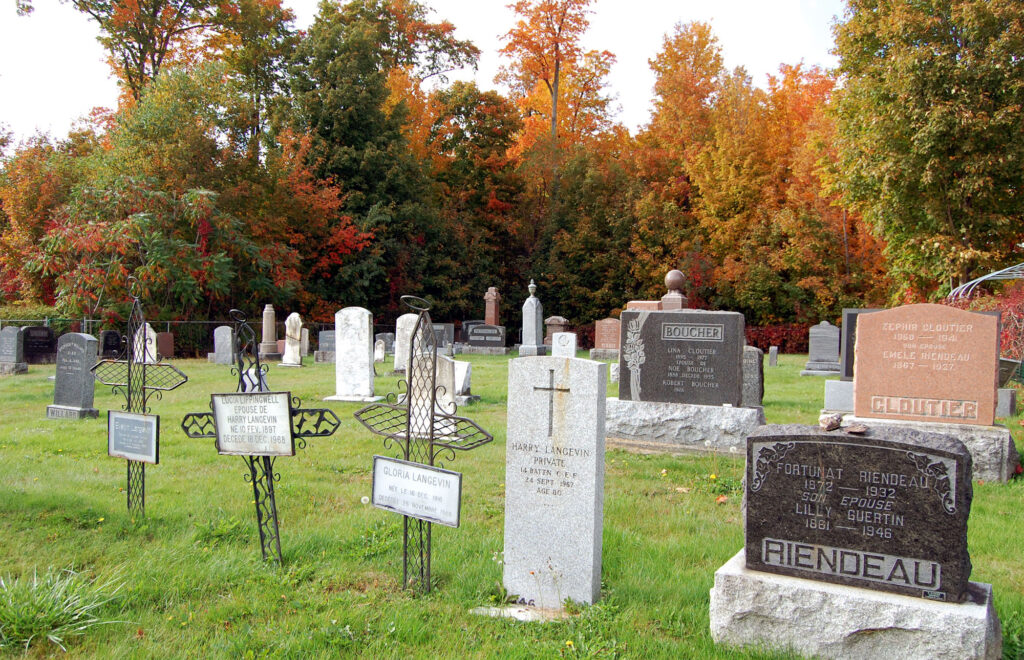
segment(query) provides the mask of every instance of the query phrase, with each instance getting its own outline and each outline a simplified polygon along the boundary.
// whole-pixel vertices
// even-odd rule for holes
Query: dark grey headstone
[[[967,525],[972,499],[972,461],[966,445],[950,436],[892,427],[869,431],[863,436],[835,431],[826,433],[814,426],[763,426],[748,438],[746,485],[746,565],[750,569],[958,603],[966,597],[971,568],[967,547]]]
[[[764,390],[764,352],[757,348],[752,346],[743,346],[743,378],[742,407],[757,407],[762,405]]]
[[[484,320],[467,320],[462,323],[462,342],[468,342],[469,335],[473,327],[485,324]]]
[[[439,349],[454,343],[454,333],[455,331],[453,323],[436,323],[432,324],[435,336],[435,340]]]
[[[51,364],[56,360],[57,346],[57,340],[52,328],[45,326],[30,326],[23,329],[24,339],[24,362],[31,364]]]
[[[882,311],[878,308],[843,308],[842,313],[842,321],[840,347],[841,380],[848,381],[852,380],[854,375],[854,351],[856,335],[857,319],[860,314]]]
[[[101,356],[107,358],[115,358],[119,357],[122,347],[122,337],[119,331],[113,330],[105,330],[100,333],[99,344]]]
[[[98,340],[91,335],[79,333],[66,333],[59,338],[57,351],[53,405],[47,407],[47,418],[71,418],[98,417],[98,412],[93,406],[95,379],[91,370],[97,361]]]
[[[471,346],[478,346],[501,347],[505,347],[505,327],[483,324],[473,326],[470,331],[467,343]]]
[[[168,359],[174,357],[174,334],[171,332],[161,332],[156,334],[157,351],[158,355],[161,359]]]
[[[707,405],[742,405],[742,350],[744,343],[744,316],[736,312],[714,312],[691,310],[668,311],[626,310],[621,314],[619,399]]]
[[[839,360],[840,340],[840,330],[827,321],[823,321],[809,329],[809,338],[808,342],[809,358],[801,375],[820,375],[834,373],[838,374],[840,370]]]
[[[24,352],[24,341],[23,328],[16,326],[7,326],[0,330],[0,362],[9,363],[25,363]]]
[[[333,352],[336,350],[335,345],[335,329],[323,330],[318,333],[318,349],[316,350],[327,352]]]

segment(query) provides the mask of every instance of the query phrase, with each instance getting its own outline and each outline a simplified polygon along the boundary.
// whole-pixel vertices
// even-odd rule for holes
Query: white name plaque
[[[108,455],[129,460],[154,464],[159,463],[159,416],[115,411],[108,411]]]
[[[374,506],[419,519],[452,527],[459,527],[461,503],[461,473],[393,458],[374,456],[372,502]]]
[[[295,448],[291,422],[290,392],[249,392],[211,394],[218,454],[254,456],[295,456]]]

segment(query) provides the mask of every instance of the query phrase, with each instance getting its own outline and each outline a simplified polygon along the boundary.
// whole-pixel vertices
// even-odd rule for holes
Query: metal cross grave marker
[[[260,363],[255,333],[240,310],[230,310],[234,323],[233,344],[234,364],[232,370],[238,377],[236,394],[211,394],[211,412],[189,413],[182,419],[181,428],[189,438],[214,438],[219,453],[244,456],[248,469],[244,479],[252,485],[263,560],[271,558],[283,563],[281,548],[274,484],[281,477],[274,470],[275,457],[295,455],[295,448],[305,448],[307,438],[331,436],[341,424],[339,418],[330,409],[302,409],[300,400],[286,392],[270,392],[265,379],[266,366]],[[246,414],[238,408],[231,409],[231,400],[242,398],[249,395],[242,408],[254,405],[259,406],[259,422],[251,425],[247,419],[237,428],[231,427],[235,419]],[[250,426],[259,426],[256,431],[248,430]]]
[[[456,407],[446,410],[437,397],[439,388],[436,384],[437,346],[429,313],[430,302],[413,296],[402,296],[402,302],[419,314],[413,330],[407,367],[409,375],[404,396],[389,392],[386,403],[374,403],[356,412],[355,417],[373,433],[383,436],[385,449],[397,451],[396,458],[411,464],[413,470],[418,466],[442,467],[441,460],[455,460],[455,451],[469,451],[492,441],[493,437],[471,420],[455,415]],[[431,589],[431,517],[405,514],[403,518],[403,584],[409,588],[418,582],[422,591],[427,594]]]
[[[136,512],[141,516],[145,516],[145,462],[158,463],[159,417],[150,415],[149,399],[156,392],[158,400],[164,391],[172,390],[187,382],[188,377],[173,365],[148,360],[145,353],[148,337],[152,330],[146,323],[138,295],[138,281],[132,276],[129,280],[129,294],[133,301],[127,324],[128,333],[122,341],[124,348],[117,359],[102,359],[91,368],[95,379],[125,397],[126,402],[122,407],[126,414],[108,411],[108,454],[125,457],[127,462],[127,508],[130,513]],[[135,341],[138,334],[142,341]],[[142,355],[136,353],[141,349]]]

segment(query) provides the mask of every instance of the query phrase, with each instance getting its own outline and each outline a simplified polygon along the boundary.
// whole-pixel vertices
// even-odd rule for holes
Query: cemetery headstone
[[[551,345],[553,336],[555,333],[564,332],[567,330],[568,324],[568,320],[563,317],[555,315],[547,318],[544,322],[546,330],[546,333],[544,341],[546,345]]]
[[[309,328],[303,327],[300,332],[300,353],[301,357],[305,357],[309,355]]]
[[[462,323],[461,341],[464,343],[468,341],[469,334],[471,333],[472,328],[476,326],[485,324],[483,320],[467,320]]]
[[[609,378],[610,382],[619,382],[620,366],[618,362],[614,362],[609,364]]]
[[[665,280],[665,284],[668,291],[661,299],[661,310],[666,311],[685,309],[688,307],[688,300],[682,291],[685,281],[685,277],[681,271],[677,270],[671,270],[666,275]]]
[[[232,364],[234,360],[234,352],[233,331],[231,326],[223,325],[214,329],[214,352],[208,356],[210,360],[217,364],[226,365]]]
[[[110,358],[115,358],[119,356],[121,352],[123,344],[121,332],[114,330],[105,330],[100,332],[99,343],[101,352],[99,357]]]
[[[769,366],[772,367],[778,366],[779,346],[769,346]]]
[[[576,352],[577,338],[576,333],[566,332],[562,332],[553,334],[552,345],[552,355],[560,357],[576,357]]]
[[[454,343],[455,333],[455,328],[454,323],[439,323],[433,325],[438,347],[443,348],[450,346]]]
[[[520,356],[530,356],[543,355],[547,352],[543,340],[543,307],[541,301],[534,295],[537,288],[535,282],[531,279],[528,288],[530,295],[524,303],[522,309],[523,322],[522,339],[519,351]]]
[[[619,356],[618,352],[620,341],[620,320],[615,318],[606,318],[595,322],[595,346],[590,352],[591,359],[598,360],[617,360]]]
[[[843,308],[842,313],[842,322],[840,347],[841,381],[852,381],[854,373],[854,350],[856,338],[856,330],[859,315],[879,311],[879,308]]]
[[[762,405],[764,390],[764,352],[754,346],[743,346],[743,378],[742,407],[754,407]]]
[[[708,405],[740,405],[742,398],[742,349],[744,341],[744,319],[742,314],[733,312],[681,311],[666,312],[625,310],[622,314],[623,331],[620,352],[620,375],[619,398],[625,400],[654,401]]]
[[[396,322],[394,372],[403,373],[406,371],[412,339],[412,335],[418,318],[416,314],[409,313],[399,317]]]
[[[542,357],[513,359],[509,364],[508,399],[508,436],[506,456],[503,584],[507,592],[518,595],[520,604],[546,608],[561,608],[566,599],[590,605],[600,598],[603,516],[606,365],[581,358]]]
[[[928,422],[983,425],[993,425],[996,399],[999,340],[999,320],[995,316],[970,312],[936,304],[918,304],[865,314],[858,319],[854,381],[854,403],[856,416]]]
[[[23,328],[16,326],[5,326],[0,331],[0,375],[11,375],[27,373],[28,367],[24,357],[24,339]]]
[[[489,287],[484,297],[485,303],[485,323],[494,326],[500,325],[500,304],[502,297],[496,287]]]
[[[352,401],[375,401],[381,398],[374,396],[374,360],[372,340],[373,332],[372,312],[360,307],[347,307],[335,313],[336,379],[336,394],[325,400]]]
[[[385,344],[383,340],[376,340],[374,343],[374,363],[381,363],[385,362],[386,358],[386,353]]]
[[[505,346],[505,328],[502,326],[496,326],[484,324],[474,326],[470,332],[467,343],[469,346],[501,348]]]
[[[264,308],[262,318],[262,340],[259,346],[259,354],[262,359],[275,360],[280,360],[282,356],[282,352],[278,347],[276,323],[276,313],[272,304],[267,304]]]
[[[29,364],[51,364],[55,362],[57,350],[57,339],[52,328],[45,326],[30,326],[24,328],[24,361]]]
[[[840,371],[839,356],[840,333],[839,328],[833,326],[827,321],[821,321],[818,325],[812,326],[809,331],[809,359],[800,375],[804,376],[825,375],[838,375]]]
[[[318,350],[314,352],[314,363],[335,363],[335,330],[321,330],[318,335]]]
[[[158,353],[156,343],[156,334],[152,328],[148,323],[142,323],[136,330],[133,336],[133,356],[136,362],[141,363],[156,363],[158,360]]]
[[[161,332],[156,334],[157,352],[158,356],[162,359],[175,358],[174,345],[174,335],[170,332]]]
[[[394,354],[395,350],[395,345],[396,333],[378,333],[374,336],[375,340],[383,340],[385,344],[385,354]]]
[[[298,367],[302,367],[301,344],[301,337],[302,321],[299,313],[293,312],[286,319],[285,326],[286,330],[285,345],[281,361],[281,366]]]
[[[472,364],[467,361],[456,360],[454,363],[455,367],[456,389],[456,395],[462,397],[472,397],[476,400],[480,400],[471,393],[471,384]],[[464,404],[460,400],[459,405]]]
[[[95,380],[91,368],[96,364],[98,343],[91,335],[79,333],[65,333],[58,341],[53,404],[47,407],[47,418],[55,419],[64,418],[79,419],[89,417],[94,418],[98,417],[98,410],[93,407]]]

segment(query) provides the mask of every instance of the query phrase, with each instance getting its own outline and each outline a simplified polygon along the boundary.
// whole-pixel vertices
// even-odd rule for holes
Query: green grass
[[[53,366],[32,366],[28,375],[0,379],[0,575],[24,576],[72,567],[85,578],[123,583],[116,599],[99,607],[97,617],[120,622],[93,627],[84,636],[65,640],[70,657],[487,657],[772,658],[785,656],[715,647],[708,632],[708,594],[715,570],[741,548],[741,457],[726,455],[672,456],[607,452],[602,601],[564,622],[530,625],[469,615],[470,608],[491,604],[501,596],[501,568],[494,556],[502,550],[507,357],[467,356],[473,363],[473,390],[483,400],[459,410],[495,435],[495,442],[457,457],[450,467],[464,473],[462,528],[434,527],[434,592],[425,597],[401,590],[400,517],[360,502],[370,494],[372,454],[384,452],[381,442],[352,418],[360,404],[321,401],[333,391],[333,368],[309,363],[301,370],[270,367],[270,385],[301,397],[305,406],[330,406],[343,421],[335,437],[312,440],[297,456],[276,460],[284,566],[261,562],[250,486],[243,479],[244,459],[217,455],[212,440],[189,440],[178,428],[185,412],[209,410],[209,393],[235,390],[229,368],[198,361],[176,361],[191,381],[151,403],[161,418],[161,465],[147,467],[146,519],[132,520],[125,510],[125,462],[106,456],[106,420],[46,421],[45,406],[51,402]],[[1009,658],[1024,654],[1024,531],[1019,523],[1024,482],[976,485],[969,533],[975,581],[993,582]],[[766,368],[766,413],[769,423],[815,423],[823,396],[823,379],[798,376],[806,357],[784,355],[778,368]],[[123,402],[99,385],[95,401],[102,414]],[[58,649],[48,642],[34,642],[27,655],[40,658]],[[397,377],[380,377],[376,384],[378,394],[396,390]],[[1020,417],[1007,421],[1020,440]]]

